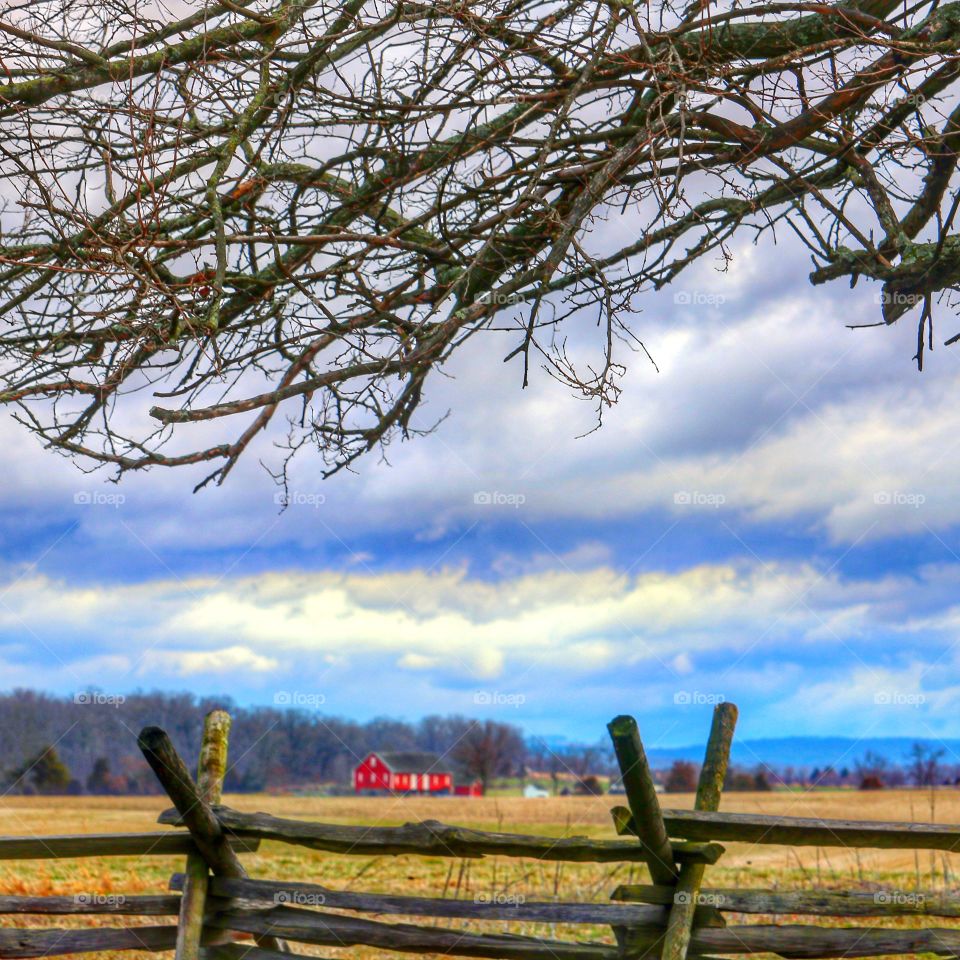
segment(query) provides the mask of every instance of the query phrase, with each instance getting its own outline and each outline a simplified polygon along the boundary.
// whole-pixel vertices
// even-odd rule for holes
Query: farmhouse
[[[406,751],[402,752],[371,752],[354,769],[354,785],[356,793],[407,793],[452,794],[470,796],[482,796],[482,787],[479,781],[467,778],[452,765],[435,754],[423,752]]]

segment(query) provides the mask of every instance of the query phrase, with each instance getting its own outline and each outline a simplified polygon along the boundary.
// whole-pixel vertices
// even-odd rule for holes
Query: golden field
[[[472,897],[482,894],[517,894],[529,899],[605,900],[618,883],[647,881],[643,865],[593,864],[545,864],[501,858],[469,861],[407,857],[349,857],[267,842],[256,853],[243,855],[249,874],[262,879],[296,879],[338,888],[422,895]],[[557,836],[574,835],[614,837],[608,810],[623,797],[491,798],[319,798],[249,794],[225,796],[225,803],[240,810],[269,812],[277,816],[340,823],[392,825],[428,818],[478,828]],[[708,868],[707,885],[841,889],[872,889],[880,885],[901,890],[940,890],[958,885],[960,857],[938,853],[804,848],[727,844],[727,853],[716,866]],[[0,861],[0,891],[7,894],[129,894],[165,892],[170,874],[183,868],[181,857],[130,857],[60,861]],[[943,789],[932,797],[928,791],[729,793],[723,800],[724,810],[855,819],[924,820],[960,824],[960,791]],[[0,833],[7,835],[157,831],[156,817],[168,804],[162,797],[8,797],[0,800]],[[127,925],[139,921],[129,918],[49,918],[10,916],[0,918],[3,926]],[[511,924],[510,931],[570,939],[610,939],[609,929],[579,926],[566,928]],[[369,957],[375,952],[364,948],[337,949],[299,947],[299,952],[328,956]],[[661,796],[664,807],[690,808],[693,795]],[[148,923],[166,922],[161,918],[143,919]]]

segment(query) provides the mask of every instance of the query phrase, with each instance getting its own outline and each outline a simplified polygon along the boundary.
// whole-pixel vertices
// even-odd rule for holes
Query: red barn
[[[409,752],[394,752],[371,753],[358,764],[354,772],[354,784],[356,792],[381,791],[396,793],[453,793],[453,773],[444,768],[442,759],[435,754],[407,751]]]
[[[422,752],[405,751],[395,752],[369,753],[354,769],[354,786],[357,793],[398,793],[482,795],[478,780],[467,785],[455,784],[453,766],[434,754]]]
[[[478,778],[470,782],[456,785],[454,791],[455,795],[460,796],[483,796],[483,790],[482,783]]]

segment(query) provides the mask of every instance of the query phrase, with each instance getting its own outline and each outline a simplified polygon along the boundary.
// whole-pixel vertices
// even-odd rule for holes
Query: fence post
[[[700,772],[694,809],[704,811],[716,811],[719,807],[722,788],[728,765],[733,735],[738,713],[736,706],[731,703],[721,703],[715,707],[704,762]],[[704,873],[704,864],[687,863],[681,867],[670,910],[660,960],[685,960],[690,942],[699,893]]]
[[[199,960],[202,929],[209,883],[209,870],[205,859],[198,852],[187,855],[174,960]],[[200,797],[208,804],[220,804],[227,762],[228,741],[231,722],[229,713],[216,709],[206,715],[197,773],[197,785]]]
[[[678,881],[672,846],[668,837],[651,772],[639,734],[637,723],[633,717],[621,715],[607,724],[621,772],[622,780],[637,836],[649,854],[647,862],[654,883],[671,886]]]
[[[207,865],[219,876],[246,878],[246,873],[210,805],[201,796],[186,767],[164,730],[151,726],[143,729],[138,738],[138,744],[147,762],[170,797]],[[255,940],[260,947],[274,950],[287,951],[286,943],[269,934],[255,934]]]

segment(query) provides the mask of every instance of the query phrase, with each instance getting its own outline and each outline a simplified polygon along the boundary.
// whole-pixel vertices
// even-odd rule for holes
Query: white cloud
[[[672,659],[671,664],[672,669],[680,676],[688,674],[692,672],[694,668],[692,659],[687,652],[682,652]]]
[[[137,673],[141,676],[149,676],[157,671],[186,678],[199,674],[209,674],[221,676],[228,676],[238,671],[253,671],[259,673],[274,672],[281,665],[277,659],[257,653],[248,647],[240,645],[234,645],[217,649],[201,651],[183,650],[148,650],[139,662]]]
[[[787,247],[738,250],[734,269],[721,276],[707,263],[683,278],[681,286],[727,298],[718,308],[675,306],[672,291],[643,298],[632,326],[654,352],[661,372],[656,374],[641,356],[633,357],[620,405],[607,412],[605,428],[578,440],[593,424],[593,410],[539,370],[522,391],[518,366],[500,362],[508,343],[499,337],[472,340],[427,390],[422,424],[452,411],[434,435],[390,447],[390,467],[371,456],[352,472],[322,483],[309,452],[295,463],[291,476],[297,502],[279,517],[274,485],[257,461],[276,463],[275,435],[263,434],[225,486],[192,496],[188,491],[198,475],[190,471],[155,470],[106,488],[45,451],[8,421],[0,436],[9,454],[8,499],[26,520],[52,516],[75,519],[90,544],[147,557],[187,546],[244,550],[295,542],[302,550],[325,545],[343,552],[343,562],[361,567],[372,561],[368,547],[357,549],[356,536],[389,533],[426,545],[458,538],[475,525],[628,518],[644,510],[664,511],[677,519],[738,517],[750,522],[799,522],[842,543],[948,528],[960,521],[960,501],[949,495],[960,464],[960,414],[951,400],[960,384],[956,350],[935,351],[923,376],[912,370],[910,321],[889,330],[849,331],[844,323],[872,318],[877,309],[869,283],[853,291],[808,287]],[[589,358],[597,341],[593,326],[573,326],[567,347],[580,361]],[[533,547],[542,558],[503,557],[499,568],[513,574],[525,563],[580,564]],[[104,489],[127,497],[120,506],[74,505],[74,494]],[[494,491],[526,500],[518,506],[474,503],[475,493]],[[674,503],[678,491],[724,498],[724,502]]]
[[[396,653],[407,667],[444,666],[474,677],[495,676],[508,661],[525,658],[551,663],[558,648],[576,652],[581,666],[602,665],[624,655],[632,659],[676,659],[678,643],[686,645],[687,658],[676,661],[687,670],[693,651],[728,648],[733,632],[744,646],[761,634],[773,638],[786,629],[802,632],[809,642],[829,641],[837,629],[850,636],[877,622],[892,622],[877,603],[880,591],[873,581],[847,582],[805,564],[705,564],[672,572],[654,571],[629,576],[604,567],[581,571],[544,571],[493,582],[469,577],[463,569],[374,573],[282,572],[224,579],[160,580],[133,585],[73,586],[41,576],[21,580],[7,592],[2,625],[12,635],[22,626],[47,635],[69,622],[86,636],[101,629],[107,647],[114,633],[130,632],[154,649],[179,648],[184,640],[201,641],[210,654],[263,670],[294,652],[314,652],[337,664],[365,654]],[[909,596],[916,585],[906,580],[885,580],[886,598]],[[268,658],[254,661],[247,655],[251,649]],[[136,646],[122,648],[132,657]]]
[[[440,665],[439,660],[435,657],[426,656],[422,654],[414,653],[405,653],[397,660],[397,666],[406,670],[423,671],[433,669]]]
[[[494,582],[471,577],[462,569],[373,573],[279,572],[258,576],[78,586],[36,575],[8,586],[0,656],[18,664],[11,681],[72,691],[94,685],[120,692],[142,683],[207,690],[228,688],[242,699],[267,699],[277,688],[322,690],[327,710],[355,715],[360,710],[418,716],[432,711],[472,712],[466,692],[477,687],[523,694],[526,716],[552,714],[560,725],[579,724],[584,716],[619,709],[673,710],[678,691],[703,691],[757,704],[757,714],[783,730],[828,719],[845,726],[844,711],[871,710],[870,692],[885,689],[922,694],[930,723],[951,723],[956,711],[943,709],[960,687],[953,585],[960,576],[960,567],[930,566],[928,576],[851,580],[809,565],[748,563],[699,566],[627,575],[603,566],[579,571],[542,570]],[[879,722],[891,723],[894,714],[877,706]]]

